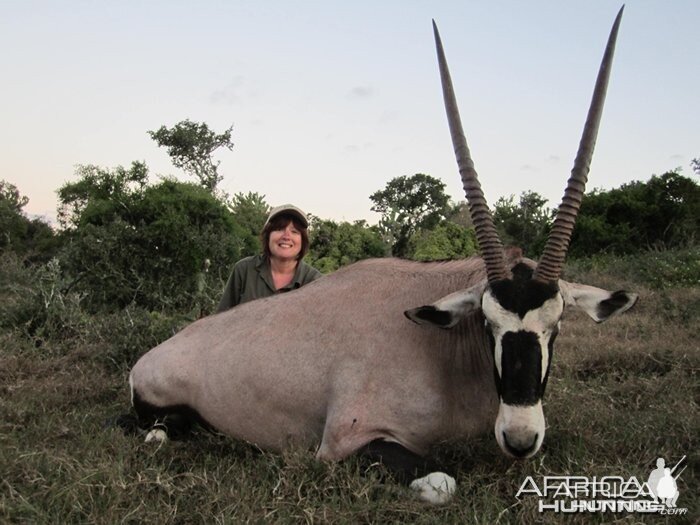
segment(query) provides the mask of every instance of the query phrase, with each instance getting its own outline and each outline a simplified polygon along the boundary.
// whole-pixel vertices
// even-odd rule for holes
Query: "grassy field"
[[[439,444],[433,453],[457,474],[458,492],[450,504],[434,508],[417,501],[409,491],[389,481],[379,465],[366,465],[352,459],[337,465],[316,462],[311,451],[296,450],[279,457],[220,436],[200,433],[186,440],[155,447],[104,425],[104,420],[128,407],[127,362],[168,333],[173,320],[134,312],[92,319],[75,311],[67,300],[53,316],[53,332],[23,326],[3,329],[0,339],[0,523],[19,523],[561,523],[562,515],[538,512],[537,497],[514,497],[527,475],[538,481],[545,476],[635,476],[643,483],[661,456],[671,465],[687,454],[687,467],[678,482],[678,507],[689,509],[684,516],[629,514],[578,514],[565,518],[572,523],[697,523],[700,518],[700,429],[698,372],[700,368],[700,286],[696,281],[680,286],[661,286],[621,267],[613,270],[615,280],[595,262],[569,265],[569,276],[590,284],[639,291],[641,298],[635,310],[599,326],[575,311],[568,312],[559,336],[545,402],[548,430],[541,452],[531,460],[519,462],[503,457],[491,434],[474,441]],[[19,312],[32,283],[15,277],[12,287],[5,282],[1,299]]]

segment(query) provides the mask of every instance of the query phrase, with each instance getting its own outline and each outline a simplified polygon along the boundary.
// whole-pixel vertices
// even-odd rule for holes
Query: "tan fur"
[[[367,260],[351,265],[293,292],[240,305],[232,310],[199,320],[143,356],[132,369],[131,384],[141,399],[157,406],[188,405],[218,430],[270,450],[282,450],[289,445],[318,446],[319,458],[340,460],[376,438],[393,440],[420,454],[437,441],[484,432],[493,425],[498,405],[492,374],[492,359],[486,343],[479,312],[450,330],[415,325],[404,317],[403,311],[431,302],[485,278],[483,263],[478,257],[465,260],[440,263],[421,263],[392,259]]]

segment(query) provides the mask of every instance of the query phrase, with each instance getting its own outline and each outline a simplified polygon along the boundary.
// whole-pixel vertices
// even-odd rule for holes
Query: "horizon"
[[[580,6],[541,0],[525,5],[512,1],[492,5],[451,2],[431,6],[415,1],[332,5],[312,1],[293,6],[279,0],[258,4],[214,2],[74,3],[69,10],[47,2],[18,2],[3,5],[0,39],[13,52],[0,58],[8,80],[0,89],[6,113],[0,139],[6,148],[1,176],[29,198],[25,213],[55,219],[58,187],[75,179],[75,165],[91,164],[110,169],[137,160],[147,162],[153,181],[159,175],[194,181],[172,166],[166,152],[146,132],[187,119],[206,123],[218,134],[233,124],[234,149],[213,155],[225,180],[218,187],[227,194],[258,192],[272,206],[288,201],[323,219],[378,222],[368,197],[396,177],[423,172],[441,180],[454,203],[464,200],[443,108],[430,21],[434,18],[440,28],[469,145],[489,203],[530,190],[548,199],[547,207],[557,207],[570,172],[607,35],[620,5],[598,0]],[[700,155],[700,132],[694,120],[700,109],[696,92],[700,74],[693,61],[700,53],[694,25],[700,17],[700,5],[688,0],[671,4],[642,0],[626,2],[608,93],[587,189],[610,189],[677,169],[697,181],[689,162]]]

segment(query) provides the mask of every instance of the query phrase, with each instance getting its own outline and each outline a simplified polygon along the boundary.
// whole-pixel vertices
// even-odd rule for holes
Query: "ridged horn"
[[[433,25],[444,100],[450,132],[457,162],[481,254],[485,262],[489,282],[505,279],[509,277],[505,263],[503,246],[497,232],[477,176],[463,130],[455,95],[440,36],[434,19]]]
[[[624,8],[624,4],[618,14],[612,27],[603,58],[600,67],[594,91],[575,162],[553,225],[538,265],[533,275],[533,279],[543,282],[556,281],[559,277],[568,249],[574,227],[584,193],[603,109],[613,58],[618,31]]]

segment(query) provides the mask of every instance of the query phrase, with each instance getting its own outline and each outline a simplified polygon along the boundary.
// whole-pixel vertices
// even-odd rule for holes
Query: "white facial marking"
[[[442,472],[433,472],[424,477],[413,480],[410,485],[411,489],[418,492],[419,498],[432,504],[443,504],[449,501],[452,497],[456,490],[456,482],[454,478]]]
[[[549,341],[558,325],[564,306],[564,299],[560,293],[544,302],[540,307],[525,313],[522,319],[517,313],[511,312],[503,308],[489,290],[485,290],[482,300],[483,312],[492,331],[495,342],[494,355],[495,365],[499,375],[502,376],[503,337],[507,332],[517,333],[523,331],[534,334],[538,340],[541,352],[541,381],[543,381],[549,364]],[[541,447],[545,433],[545,422],[541,399],[536,404],[529,406],[519,406],[506,404],[501,402],[494,430],[495,436],[500,447],[506,453],[515,457],[530,457]],[[509,388],[506,384],[501,388]]]
[[[564,308],[564,301],[562,296],[559,292],[552,298],[546,301],[538,308],[530,311],[521,319],[518,314],[504,309],[488,288],[482,296],[482,309],[487,323],[491,328],[495,340],[494,359],[499,376],[502,376],[502,339],[504,334],[508,332],[516,333],[522,331],[532,332],[537,336],[541,349],[541,380],[543,380],[548,366],[549,360],[548,344],[554,328],[558,323]]]
[[[499,411],[494,429],[496,439],[501,449],[509,455],[514,455],[512,449],[527,450],[526,458],[536,453],[543,441],[545,432],[545,421],[541,401],[537,402],[534,406],[514,406],[501,403],[499,407]]]

